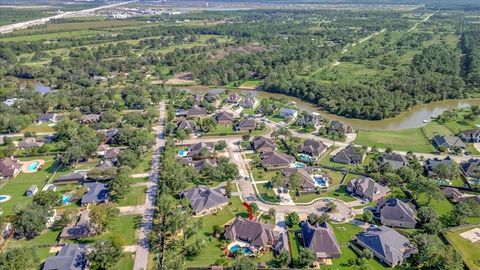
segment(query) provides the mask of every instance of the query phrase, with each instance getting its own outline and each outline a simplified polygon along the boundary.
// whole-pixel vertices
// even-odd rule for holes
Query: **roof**
[[[6,157],[7,158],[0,159],[0,176],[3,177],[7,178],[12,177],[15,175],[15,171],[21,170],[22,166],[22,165],[19,160],[14,158]]]
[[[301,229],[302,239],[304,247],[308,248],[316,253],[317,258],[327,258],[336,257],[341,255],[341,251],[338,243],[331,227],[327,222],[315,225],[311,225],[308,221],[303,221],[301,224]]]
[[[384,196],[391,190],[387,186],[383,186],[374,181],[372,178],[361,176],[353,179],[347,184],[347,188],[351,189],[351,193],[352,192],[359,196],[365,197],[373,201],[378,193]]]
[[[60,118],[59,115],[52,113],[44,113],[46,114],[41,114],[37,117],[37,121],[39,122],[43,122],[56,121]]]
[[[109,193],[109,189],[108,191],[107,185],[99,182],[94,182],[92,183],[85,183],[84,186],[86,186],[88,190],[82,197],[81,202],[82,204],[91,203],[97,203],[102,202],[108,199]]]
[[[323,143],[323,142],[311,139],[308,139],[304,141],[304,143],[300,146],[299,147],[299,151],[301,152],[308,153],[312,155],[317,157],[324,151],[329,147]]]
[[[316,125],[319,121],[320,120],[318,116],[310,113],[306,114],[302,114],[298,121],[299,124],[301,125],[312,124]]]
[[[193,165],[195,169],[200,170],[201,170],[207,166],[207,165],[212,167],[216,167],[217,165],[217,161],[213,159],[200,159],[202,160],[193,161]]]
[[[480,175],[480,169],[479,167],[480,163],[480,159],[470,159],[470,160],[462,162],[460,165],[460,167],[465,176],[470,177],[478,177],[477,174]]]
[[[274,151],[265,154],[261,156],[261,161],[263,166],[266,167],[272,165],[286,165],[291,163],[295,161],[295,158],[286,154],[279,152]]]
[[[272,228],[269,224],[264,224],[256,221],[252,221],[245,219],[241,217],[237,217],[230,226],[229,226],[224,235],[226,239],[231,240],[240,240],[251,244],[258,247],[265,247],[273,244],[274,236]]]
[[[60,238],[71,239],[78,239],[80,238],[87,237],[95,233],[93,229],[90,225],[90,210],[86,210],[81,213],[79,218],[75,226],[69,227],[71,226],[65,227],[63,228],[61,234],[60,233]]]
[[[334,161],[338,162],[351,163],[361,163],[363,156],[360,152],[360,149],[352,145],[350,145],[340,151],[333,157]]]
[[[270,139],[262,136],[260,137],[255,137],[252,143],[254,150],[255,150],[266,147],[273,149],[271,150],[273,151],[276,147],[275,143]]]
[[[219,112],[215,115],[216,122],[217,121],[233,121],[234,119],[233,114],[229,112],[223,111]]]
[[[120,153],[121,151],[121,149],[119,148],[111,148],[107,150],[104,156],[105,159],[116,159]]]
[[[81,121],[84,122],[94,122],[99,120],[101,116],[101,114],[86,114],[88,115],[84,115],[81,117]]]
[[[279,115],[282,116],[291,116],[296,114],[297,112],[297,110],[289,108],[284,108],[286,107],[279,109]]]
[[[39,147],[45,144],[46,143],[42,141],[38,141],[36,138],[30,137],[28,138],[26,138],[18,143],[18,147],[21,148],[30,148]]]
[[[243,119],[235,125],[237,126],[235,127],[240,128],[256,128],[257,122],[253,119]]]
[[[235,93],[230,93],[227,99],[227,102],[232,103],[237,103],[241,98],[242,97],[238,94],[234,92]]]
[[[412,251],[413,247],[408,239],[404,236],[393,229],[385,226],[375,227],[372,226],[365,231],[357,235],[357,241],[361,242],[370,249],[375,252],[379,254],[393,264],[401,263],[402,261],[410,255],[410,251]]]
[[[285,169],[281,170],[281,172],[287,179],[286,178],[286,183],[287,185],[290,177],[292,174],[297,173],[300,175],[301,183],[302,188],[307,189],[311,189],[315,188],[316,184],[316,183],[310,173],[306,168],[287,168],[289,169]]]
[[[352,132],[352,128],[349,126],[341,122],[337,121],[332,121],[330,125],[330,129],[332,129],[338,132],[343,133],[348,133]]]
[[[187,190],[183,191],[180,195],[190,201],[190,205],[194,212],[200,212],[206,209],[217,207],[217,206],[228,203],[228,198],[219,191],[215,189],[211,189],[208,187],[203,185]]]
[[[377,207],[377,212],[380,213],[380,217],[387,220],[407,222],[416,223],[416,217],[414,208],[410,205],[400,200],[395,198],[385,199],[378,202]]]
[[[465,144],[459,137],[455,136],[445,136],[435,135],[433,138],[434,143],[439,147],[445,147],[450,148],[455,147],[466,148],[466,146]]]
[[[469,130],[465,130],[460,132],[460,135],[467,138],[467,139],[479,137],[480,135],[480,129],[471,129]]]
[[[256,98],[251,96],[248,96],[240,101],[239,104],[241,107],[248,108],[252,108],[254,107],[256,102]]]
[[[408,165],[408,161],[405,156],[395,153],[384,153],[384,154],[382,157],[382,161],[390,164],[393,170],[396,170],[404,166]]]
[[[85,171],[79,171],[75,172],[69,173],[68,174],[61,176],[55,179],[54,182],[71,181],[81,181],[85,179],[87,175],[87,172]]]
[[[180,129],[187,129],[196,130],[196,125],[194,121],[190,121],[183,118],[177,122],[177,128]]]
[[[452,167],[454,166],[454,162],[452,158],[449,156],[445,157],[447,158],[441,159],[435,158],[431,159],[427,159],[425,162],[425,169],[427,170],[428,176],[435,176],[434,170],[436,166],[437,166],[440,164],[445,164],[450,167]]]
[[[55,256],[47,258],[43,266],[43,270],[82,270],[86,268],[87,262],[87,256],[86,245],[72,244],[68,244],[63,246],[59,253]]]
[[[189,116],[196,116],[207,115],[207,113],[206,109],[203,108],[196,105],[187,110],[186,114]]]
[[[208,152],[212,153],[214,150],[214,145],[216,145],[212,142],[202,142],[194,144],[193,144],[189,146],[188,151],[188,156],[192,157],[201,154],[202,150],[202,149],[206,149]]]

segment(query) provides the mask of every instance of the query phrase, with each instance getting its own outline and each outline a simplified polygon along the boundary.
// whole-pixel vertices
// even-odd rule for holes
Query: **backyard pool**
[[[328,181],[324,176],[320,175],[313,175],[313,177],[316,183],[319,187],[328,187],[329,185]]]
[[[70,194],[68,195],[64,195],[62,198],[62,204],[65,205],[69,204],[71,201],[72,195]]]
[[[186,149],[182,149],[178,151],[178,155],[179,157],[183,157],[187,156],[188,152],[188,150]]]
[[[37,170],[40,164],[40,162],[38,161],[35,161],[31,162],[28,166],[28,168],[27,168],[29,172],[33,172]]]
[[[312,162],[313,160],[314,159],[310,156],[306,154],[298,154],[298,157],[299,155],[301,161],[308,162]]]
[[[305,168],[306,166],[306,164],[301,162],[296,161],[293,165],[294,168]]]
[[[11,196],[7,195],[0,195],[0,203],[5,202],[11,199]]]
[[[233,253],[238,253],[239,251],[246,255],[251,255],[253,254],[253,250],[247,247],[241,247],[240,245],[236,244],[231,247],[230,248],[230,252]]]

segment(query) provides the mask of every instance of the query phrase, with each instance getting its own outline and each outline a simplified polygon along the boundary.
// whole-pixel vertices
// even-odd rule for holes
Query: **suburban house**
[[[104,142],[108,144],[110,144],[114,143],[114,140],[119,131],[117,128],[111,128],[113,129],[109,129],[104,132],[103,131],[104,138],[105,136]]]
[[[181,192],[180,195],[181,198],[185,198],[189,201],[194,215],[199,216],[215,212],[221,209],[228,204],[228,199],[226,196],[216,189],[211,189],[207,186],[200,186]]]
[[[463,161],[465,162],[460,163],[460,167],[461,171],[466,178],[474,179],[478,179],[480,176],[480,167],[479,169],[480,163],[480,159],[470,159],[467,161]]]
[[[381,224],[392,227],[407,228],[415,228],[417,222],[414,208],[409,204],[395,198],[389,199],[383,199],[377,203],[376,211],[379,215]]]
[[[198,159],[207,158],[210,156],[204,156],[205,152],[209,155],[213,154],[214,152],[214,146],[215,146],[213,142],[201,142],[199,143],[193,144],[189,146],[187,155],[193,159]]]
[[[284,108],[286,107],[279,109],[278,115],[283,118],[293,118],[297,117],[298,113],[297,110],[289,108]]]
[[[402,155],[395,153],[384,153],[380,160],[383,163],[388,163],[390,164],[392,169],[395,170],[408,165],[408,161],[406,157]]]
[[[480,142],[480,129],[469,129],[471,130],[466,130],[462,131],[459,133],[459,137],[463,140],[467,142]]]
[[[447,157],[442,160],[442,159],[435,158],[431,159],[427,159],[425,162],[425,170],[428,176],[431,177],[436,177],[435,168],[440,164],[444,164],[451,168],[453,168],[453,166],[455,166],[453,159],[449,156],[447,156]]]
[[[226,126],[232,124],[234,120],[234,117],[232,113],[224,111],[220,111],[222,112],[218,112],[215,116],[215,119],[218,124]]]
[[[230,226],[229,226],[224,234],[225,239],[232,241],[240,241],[248,244],[260,250],[264,250],[269,248],[274,244],[275,236],[274,237],[273,227],[269,224],[264,224],[257,221],[251,221],[247,219],[241,217],[237,217]]]
[[[22,164],[21,164],[19,159],[16,159],[12,157],[8,157],[0,159],[0,179],[7,179],[16,177],[21,171],[22,167]]]
[[[208,113],[206,109],[198,106],[196,105],[194,105],[194,106],[187,110],[186,112],[186,116],[189,117],[205,117]]]
[[[3,105],[4,104],[9,107],[13,106],[17,101],[21,101],[24,99],[14,98],[8,98],[10,99],[5,99],[7,100],[3,101]]]
[[[26,138],[19,142],[18,141],[18,145],[17,145],[19,149],[26,149],[37,148],[42,146],[46,143],[42,140],[37,140],[37,138],[31,137],[27,138]]]
[[[194,94],[196,95],[193,95],[194,102],[198,104],[199,103],[200,103],[204,100],[204,96],[199,94]]]
[[[38,192],[38,186],[36,185],[31,185],[26,191],[25,193],[27,195],[25,196],[32,197]]]
[[[303,113],[299,118],[297,122],[299,126],[305,126],[309,125],[316,126],[320,124],[321,122],[321,118],[315,113]]]
[[[244,119],[235,124],[235,126],[234,126],[236,131],[249,131],[249,132],[256,129],[257,125],[257,122],[253,119]]]
[[[383,186],[374,181],[372,178],[361,176],[362,177],[355,178],[349,181],[346,188],[348,192],[360,197],[364,199],[367,199],[374,202],[384,198],[390,191],[390,190],[387,186]]]
[[[286,154],[279,152],[275,151],[263,154],[260,157],[262,165],[266,170],[270,170],[279,169],[289,168],[292,163],[295,162],[295,158]]]
[[[177,123],[177,130],[190,130],[190,132],[195,132],[197,129],[196,123],[193,121],[182,118]]]
[[[240,106],[246,109],[250,109],[255,107],[258,102],[258,101],[255,97],[249,96],[244,98],[238,103],[239,105]]]
[[[253,139],[252,144],[252,148],[258,153],[263,154],[267,153],[272,152],[276,149],[276,145],[271,139],[264,137],[257,137]]]
[[[68,244],[63,246],[56,256],[54,256],[47,258],[43,266],[42,270],[81,270],[86,269],[87,265],[87,246],[79,244]]]
[[[44,114],[42,114],[38,116],[36,122],[39,123],[55,123],[63,119],[63,116],[62,116],[58,114],[52,113],[54,114],[48,113]]]
[[[80,123],[87,124],[91,124],[99,121],[101,116],[101,114],[86,114],[88,115],[83,115],[79,120]]]
[[[317,259],[321,260],[325,259],[336,258],[340,257],[342,253],[333,231],[330,225],[326,221],[320,224],[315,225],[311,225],[308,221],[301,221],[301,227],[302,243],[304,247],[309,249],[313,251],[316,255]]]
[[[202,159],[200,160],[192,161],[191,166],[192,164],[194,168],[199,171],[206,167],[207,166],[213,167],[217,167],[217,161],[214,159]]]
[[[436,147],[441,148],[451,149],[460,148],[466,148],[465,144],[459,137],[455,136],[444,136],[436,135],[433,137],[433,141]]]
[[[454,202],[459,202],[460,199],[463,195],[464,194],[457,189],[452,187],[445,187],[441,189],[446,198]]]
[[[89,217],[90,211],[86,210],[82,212],[81,213],[75,225],[76,226],[67,226],[63,228],[61,233],[60,236],[61,239],[66,239],[70,240],[83,238],[94,235],[95,231],[90,224],[90,215]]]
[[[204,95],[204,99],[209,102],[214,102],[220,99],[220,97],[217,93],[211,92],[209,92]]]
[[[353,128],[341,122],[337,121],[332,121],[329,128],[329,131],[334,131],[341,134],[354,133]]]
[[[298,152],[309,155],[310,156],[316,159],[320,156],[327,150],[328,146],[325,144],[323,142],[311,139],[306,139],[303,143],[303,144],[299,146]]]
[[[241,100],[241,96],[237,93],[230,93],[227,98],[227,100],[226,98],[227,103],[232,104],[236,104]]]
[[[400,264],[416,251],[414,247],[407,238],[393,229],[385,226],[375,227],[373,226],[356,236],[356,243],[364,248],[371,250],[374,256],[378,258],[382,262],[392,267]]]
[[[109,191],[106,184],[98,182],[94,182],[90,183],[84,183],[84,185],[87,189],[87,192],[83,195],[81,199],[81,203],[82,205],[93,204],[104,203],[108,201],[109,195]]]
[[[121,152],[122,151],[121,148],[116,147],[114,148],[110,148],[106,151],[104,156],[102,157],[106,160],[109,160],[115,163],[116,162],[117,162],[119,155]]]
[[[350,145],[338,152],[332,159],[334,162],[346,164],[360,164],[363,162],[364,154],[360,148],[352,145]]]
[[[101,144],[97,147],[96,154],[98,157],[103,157],[108,149],[111,148],[106,144],[102,144],[104,143]]]
[[[302,189],[306,191],[310,191],[315,189],[316,185],[315,181],[310,173],[312,173],[306,168],[289,168],[281,170],[282,175],[286,178],[285,181],[286,186],[288,186],[288,183],[290,176],[296,173],[300,176],[301,181],[300,179]]]
[[[79,183],[83,183],[87,178],[87,171],[77,171],[75,172],[69,173],[65,175],[55,178],[54,181],[55,184],[64,184]]]

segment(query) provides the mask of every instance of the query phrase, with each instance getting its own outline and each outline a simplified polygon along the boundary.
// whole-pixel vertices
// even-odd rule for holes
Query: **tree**
[[[455,205],[451,213],[450,214],[451,226],[457,226],[465,223],[465,219],[470,216],[471,216],[472,212],[470,208],[466,203],[462,202],[460,202]]]
[[[311,250],[307,248],[301,247],[299,249],[299,256],[297,261],[296,262],[296,266],[300,268],[306,268],[312,264],[315,261],[316,257],[315,253]]]
[[[419,220],[419,224],[421,228],[425,233],[434,234],[438,233],[438,232],[441,228],[441,224],[437,217],[437,215],[435,211],[432,207],[425,206],[417,210],[417,216]]]
[[[301,186],[301,178],[300,174],[296,173],[293,173],[290,177],[289,179],[288,186],[290,190],[294,191],[296,195],[299,195],[299,193]]]
[[[44,206],[33,203],[31,203],[22,208],[16,210],[12,224],[16,237],[20,238],[24,237],[28,239],[32,239],[38,235],[46,228],[46,224],[47,220],[50,215],[50,211]]]
[[[336,204],[332,201],[328,201],[325,206],[326,210],[326,212],[335,212],[336,210]]]
[[[463,269],[463,261],[460,255],[457,251],[450,246],[444,245],[436,235],[424,234],[418,234],[413,237],[412,241],[415,245],[418,251],[412,255],[412,260],[415,265],[419,265],[423,269],[459,270]]]
[[[374,219],[374,215],[373,214],[370,210],[366,209],[363,213],[362,216],[363,221],[369,223],[373,223]]]
[[[225,190],[227,197],[231,198],[229,197],[231,197],[232,189],[233,184],[232,179],[228,179],[225,186]]]
[[[131,168],[126,166],[122,166],[119,170],[119,173],[110,181],[109,185],[113,199],[117,201],[125,196],[130,190],[130,182],[129,178],[132,172]]]
[[[33,202],[37,204],[45,207],[51,210],[54,206],[58,206],[60,203],[62,195],[59,193],[52,190],[47,190],[45,191],[41,191],[34,195],[33,200]]]
[[[285,218],[285,222],[288,227],[293,227],[294,225],[298,225],[300,221],[298,214],[295,212],[290,212],[292,213],[287,214]]]
[[[72,222],[77,216],[77,212],[75,209],[67,208],[62,214],[58,220],[54,223],[54,227],[58,229],[60,229],[66,226]]]
[[[95,228],[98,233],[101,233],[107,230],[109,226],[112,222],[118,215],[119,211],[116,207],[112,205],[107,203],[108,204],[102,204],[96,205],[91,207],[90,211],[89,216],[90,217],[92,226]]]
[[[0,269],[22,269],[29,270],[38,269],[38,265],[40,261],[37,255],[37,250],[31,247],[29,248],[19,248],[9,249],[3,252],[0,256]]]
[[[103,240],[96,240],[92,246],[92,251],[87,255],[90,265],[91,270],[104,270],[111,269],[117,263],[120,258],[122,254],[123,247],[123,243],[119,237],[111,235],[107,239]]]
[[[290,257],[288,253],[288,252],[283,251],[275,255],[274,262],[278,268],[283,268],[288,266],[290,262]]]
[[[258,205],[255,203],[251,203],[250,206],[252,210],[253,214],[254,214],[258,213],[259,209]]]
[[[80,161],[84,159],[86,155],[84,151],[80,146],[76,145],[75,146],[69,147],[64,153],[59,156],[59,163],[65,166],[69,166],[73,164],[76,164]]]
[[[269,208],[268,211],[268,215],[269,219],[274,219],[276,214],[276,210],[273,208]]]
[[[257,269],[256,264],[251,258],[244,256],[240,256],[236,258],[233,264],[233,269],[236,270],[253,270]]]
[[[227,146],[226,141],[224,140],[220,140],[219,142],[215,144],[215,150],[216,150],[220,151],[225,149]]]
[[[281,172],[280,171],[275,174],[275,176],[271,179],[271,183],[273,187],[283,187],[285,184],[285,178]]]
[[[118,156],[118,164],[122,166],[127,166],[131,168],[135,168],[140,162],[140,157],[138,153],[134,150],[130,149],[126,149],[122,151],[121,151]]]

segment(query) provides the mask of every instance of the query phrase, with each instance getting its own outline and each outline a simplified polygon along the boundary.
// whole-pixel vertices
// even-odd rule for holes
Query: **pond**
[[[26,83],[26,85],[30,86],[31,87],[38,92],[44,94],[48,93],[52,91],[52,89],[50,86],[46,85],[39,81],[32,79],[22,79],[22,81]]]
[[[368,130],[393,130],[413,128],[417,128],[426,125],[425,120],[429,120],[433,117],[437,116],[446,110],[462,108],[468,107],[474,105],[480,105],[480,98],[470,99],[456,99],[446,100],[417,105],[412,108],[408,111],[402,113],[396,117],[380,120],[364,120],[344,117],[329,113],[314,104],[303,101],[301,99],[285,95],[254,90],[249,90],[237,89],[231,91],[247,94],[251,94],[255,96],[268,98],[270,97],[274,97],[278,98],[285,97],[289,100],[295,102],[297,107],[302,110],[312,112],[316,112],[326,119],[330,120],[337,120],[349,125],[354,128]],[[209,92],[209,89],[204,87],[191,87],[190,90],[198,92]]]

